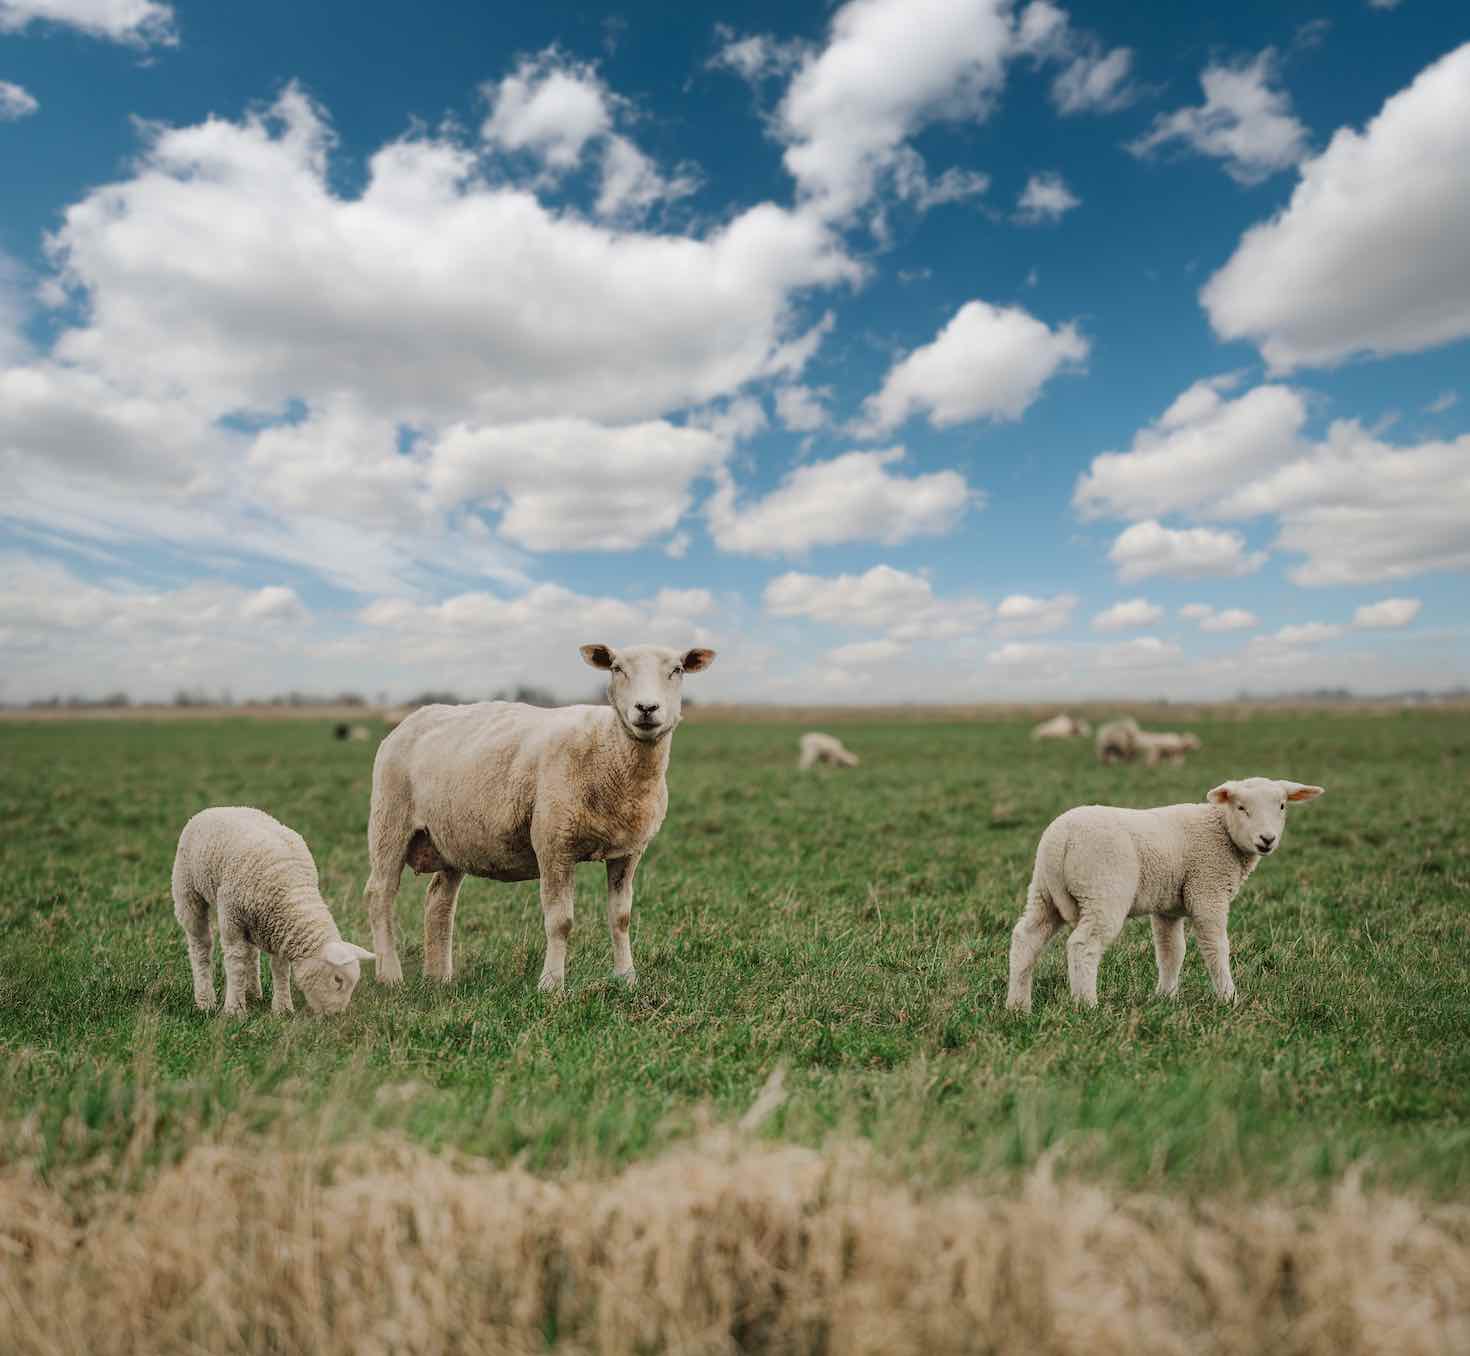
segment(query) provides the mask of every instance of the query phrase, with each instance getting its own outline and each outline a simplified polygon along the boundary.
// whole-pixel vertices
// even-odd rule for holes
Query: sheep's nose
[[[645,704],[647,703],[635,703],[636,710],[643,715],[652,716],[659,710],[659,703]]]
[[[1268,833],[1263,833],[1259,835],[1259,841],[1262,847],[1270,848],[1276,840],[1276,835]]]

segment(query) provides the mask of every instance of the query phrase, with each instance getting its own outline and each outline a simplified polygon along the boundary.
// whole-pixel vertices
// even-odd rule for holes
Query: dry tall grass
[[[573,1353],[961,1353],[1276,1353],[1282,1356],[1433,1355],[1470,1351],[1470,1209],[1359,1191],[1350,1181],[1317,1205],[1217,1200],[1191,1204],[1034,1175],[1021,1187],[930,1192],[889,1179],[856,1149],[822,1153],[721,1132],[605,1180],[551,1179],[432,1154],[398,1141],[289,1150],[245,1143],[203,1144],[135,1191],[89,1201],[84,1217],[21,1166],[0,1174],[0,1344],[15,1356],[217,1353],[420,1354],[555,1351]]]

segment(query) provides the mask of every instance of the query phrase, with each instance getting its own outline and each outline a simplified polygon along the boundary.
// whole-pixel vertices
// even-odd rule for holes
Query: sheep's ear
[[[1284,780],[1280,784],[1283,788],[1287,800],[1292,802],[1305,801],[1317,798],[1324,793],[1324,787],[1302,784]]]
[[[699,672],[709,668],[716,656],[716,652],[712,650],[703,648],[695,648],[687,651],[681,661],[682,666],[686,672]]]
[[[580,647],[581,656],[588,665],[601,670],[610,670],[614,661],[614,654],[609,646],[597,644],[589,644]]]
[[[1221,805],[1228,804],[1232,797],[1232,783],[1226,782],[1209,791],[1205,799],[1209,802]]]
[[[340,940],[326,943],[321,953],[321,958],[334,966],[344,966],[354,960],[377,960],[374,954],[354,944]]]

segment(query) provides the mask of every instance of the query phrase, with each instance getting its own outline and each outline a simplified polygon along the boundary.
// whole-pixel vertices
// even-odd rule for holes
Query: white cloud
[[[1033,672],[1055,672],[1069,652],[1065,647],[1052,644],[1011,641],[1002,645],[987,655],[987,663],[996,667]]]
[[[909,202],[921,213],[937,206],[980,195],[988,190],[991,180],[987,174],[957,167],[949,167],[936,179],[931,179],[922,156],[909,148],[903,148],[894,159],[894,187],[898,197]]]
[[[1094,630],[1111,631],[1140,628],[1153,625],[1164,616],[1164,608],[1140,597],[1118,603],[1093,616],[1091,625]]]
[[[1236,576],[1250,573],[1260,568],[1266,558],[1265,552],[1247,553],[1244,536],[1237,532],[1204,528],[1169,529],[1152,518],[1129,526],[1117,537],[1109,553],[1109,558],[1117,568],[1121,580],[1132,581],[1156,575],[1189,578],[1213,575]]]
[[[1200,603],[1192,603],[1181,606],[1178,611],[1180,617],[1190,620],[1202,620],[1213,615],[1215,610],[1212,605]]]
[[[719,22],[714,29],[720,45],[714,56],[706,63],[709,68],[730,70],[751,84],[757,84],[765,79],[784,75],[795,69],[810,52],[810,46],[800,40],[779,40],[767,34],[754,34],[741,37],[728,25]]]
[[[1359,606],[1354,613],[1352,625],[1360,629],[1395,628],[1406,626],[1416,618],[1422,607],[1422,600],[1407,598],[1389,598],[1376,603]]]
[[[727,479],[705,505],[712,537],[722,550],[740,554],[769,555],[798,554],[815,547],[858,541],[896,544],[918,536],[940,535],[952,529],[977,497],[958,472],[950,470],[904,476],[887,469],[904,458],[902,447],[882,451],[845,453],[831,460],[799,466],[766,496],[742,507],[737,504],[735,484]]]
[[[873,641],[858,642],[835,648],[829,654],[830,661],[841,666],[862,666],[887,661],[908,652],[908,645],[889,639],[881,639]]]
[[[1051,97],[1059,112],[1068,115],[1090,112],[1114,112],[1136,100],[1137,93],[1128,83],[1133,57],[1131,49],[1120,47],[1107,52],[1093,46],[1075,58],[1056,78],[1051,89]]]
[[[610,94],[592,65],[571,61],[553,48],[523,60],[515,72],[496,84],[483,87],[492,108],[481,129],[483,140],[507,150],[529,152],[541,158],[553,170],[575,169],[588,142],[609,132],[613,123]]]
[[[1018,201],[1015,220],[1025,224],[1056,223],[1067,212],[1081,206],[1081,200],[1067,186],[1059,173],[1047,172],[1031,175]]]
[[[265,586],[247,595],[240,604],[240,616],[245,620],[259,622],[304,622],[309,620],[309,613],[294,590],[286,586]]]
[[[1427,66],[1406,89],[1392,96],[1363,132],[1341,128],[1323,153],[1305,163],[1288,207],[1246,233],[1231,259],[1204,286],[1200,298],[1219,337],[1252,340],[1275,371],[1335,364],[1357,353],[1386,354],[1414,352],[1470,335],[1470,43]]]
[[[982,120],[1003,83],[1006,62],[1014,47],[1008,0],[849,0],[833,17],[826,45],[802,62],[777,111],[777,126],[788,145],[784,159],[804,201],[826,219],[846,219],[873,196],[882,178],[893,172],[910,137],[932,120]]]
[[[1457,391],[1447,389],[1432,401],[1425,405],[1424,412],[1431,414],[1438,414],[1445,413],[1456,405],[1460,399]]]
[[[1369,8],[1386,11],[1392,10],[1398,7],[1402,0],[1367,0]]]
[[[831,388],[812,388],[800,385],[779,387],[775,396],[776,414],[785,428],[794,432],[812,432],[824,426],[829,416],[822,402],[832,396]]]
[[[0,121],[14,121],[36,113],[41,105],[24,87],[11,82],[0,80]]]
[[[140,47],[156,44],[175,45],[178,41],[172,5],[148,0],[0,0],[0,33],[19,32],[32,23],[51,24],[75,28],[88,35]]]
[[[1173,642],[1166,642],[1155,636],[1143,636],[1114,644],[1100,647],[1095,652],[1096,665],[1102,669],[1148,669],[1170,664],[1182,657],[1181,647]]]
[[[1200,630],[1208,632],[1222,632],[1253,628],[1259,625],[1259,620],[1251,611],[1233,607],[1205,617],[1200,620]]]
[[[1226,172],[1240,184],[1254,184],[1299,162],[1308,152],[1307,128],[1291,113],[1289,96],[1282,90],[1269,88],[1277,73],[1274,50],[1268,48],[1252,60],[1236,65],[1210,65],[1200,75],[1206,103],[1158,115],[1149,132],[1126,147],[1140,158],[1171,142],[1181,141],[1200,154],[1223,159]]]
[[[1341,636],[1343,629],[1340,625],[1318,622],[1288,625],[1282,627],[1268,639],[1285,646],[1296,646],[1311,645]]]
[[[977,299],[966,303],[931,342],[914,350],[890,368],[879,391],[865,402],[863,428],[870,437],[891,430],[919,412],[926,413],[932,426],[941,428],[981,418],[1017,420],[1037,398],[1046,382],[1059,372],[1079,369],[1091,347],[1072,322],[1053,330],[1020,307],[996,307]]]
[[[1043,634],[1062,629],[1070,623],[1078,598],[1069,592],[1047,598],[1018,594],[1010,595],[1001,600],[995,611],[997,630],[1005,634]]]
[[[676,200],[695,192],[699,181],[691,172],[683,171],[671,177],[663,176],[652,161],[625,137],[613,134],[604,147],[600,188],[595,207],[598,216],[624,221],[637,221],[658,203]]]
[[[801,617],[823,623],[886,630],[891,641],[900,642],[923,638],[951,638],[970,634],[989,618],[989,608],[976,597],[938,598],[925,577],[878,564],[863,574],[827,577],[791,572],[776,577],[767,585],[763,597],[765,610],[773,616],[788,618]]]

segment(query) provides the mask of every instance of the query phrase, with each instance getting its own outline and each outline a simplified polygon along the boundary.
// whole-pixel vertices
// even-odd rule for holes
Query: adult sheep
[[[378,957],[377,979],[391,985],[402,981],[393,908],[404,865],[421,874],[433,872],[425,900],[425,973],[444,982],[452,976],[452,936],[457,895],[465,874],[501,881],[539,880],[547,950],[538,988],[548,993],[564,986],[567,943],[573,926],[574,868],[580,861],[605,861],[608,885],[607,913],[616,975],[630,984],[636,980],[629,935],[635,868],[665,818],[670,737],[680,720],[682,677],[707,669],[715,657],[712,650],[584,645],[580,651],[586,663],[609,674],[609,706],[581,705],[546,709],[503,700],[458,706],[430,705],[413,712],[383,740],[375,760],[369,828],[370,876],[366,890]]]
[[[836,766],[852,768],[859,765],[859,757],[847,749],[836,737],[821,732],[807,732],[800,737],[798,768],[803,771],[808,770],[819,762]]]
[[[1067,713],[1061,713],[1036,725],[1031,732],[1031,738],[1037,740],[1062,738],[1085,737],[1091,732],[1091,726],[1086,720],[1075,718]]]

